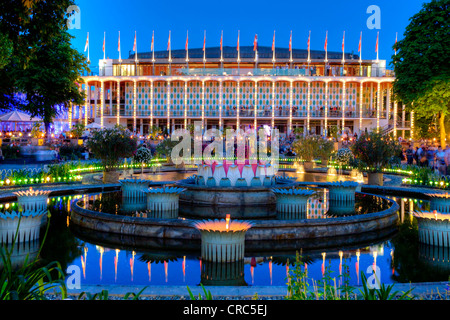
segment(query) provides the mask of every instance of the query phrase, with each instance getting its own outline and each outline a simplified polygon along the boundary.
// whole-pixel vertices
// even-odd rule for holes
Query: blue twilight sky
[[[306,49],[309,30],[311,33],[311,50],[323,50],[326,32],[328,29],[328,51],[341,51],[343,34],[345,30],[345,51],[357,54],[360,35],[362,30],[362,59],[376,59],[375,49],[377,34],[379,30],[379,58],[390,62],[393,52],[392,47],[397,33],[400,41],[411,16],[420,11],[424,0],[341,0],[291,1],[281,0],[275,1],[221,0],[197,0],[193,1],[167,0],[150,1],[136,0],[111,0],[107,1],[75,0],[80,10],[80,29],[71,29],[70,33],[75,37],[72,41],[74,47],[84,53],[87,34],[89,31],[89,50],[91,66],[98,66],[98,60],[104,58],[102,49],[104,32],[106,32],[106,57],[118,59],[118,34],[120,30],[121,57],[126,59],[133,48],[135,30],[137,34],[137,52],[150,51],[152,32],[155,31],[155,50],[167,50],[169,30],[171,30],[171,49],[184,49],[187,30],[189,34],[189,48],[202,48],[205,29],[207,46],[219,46],[222,29],[224,37],[223,46],[236,46],[238,30],[240,30],[240,46],[253,45],[254,36],[258,33],[258,46],[272,46],[273,32],[276,32],[276,47],[288,48],[291,29],[293,48]],[[368,29],[367,22],[374,13],[366,11],[371,4],[380,8],[380,29]]]

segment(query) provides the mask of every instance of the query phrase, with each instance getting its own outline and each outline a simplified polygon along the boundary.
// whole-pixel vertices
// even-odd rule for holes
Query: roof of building
[[[219,60],[221,56],[220,47],[207,47],[205,54],[207,60]],[[273,57],[272,47],[268,46],[258,46],[258,59],[272,59]],[[241,46],[239,54],[241,59],[254,59],[255,53],[253,50],[253,46]],[[237,59],[238,52],[236,47],[228,46],[223,46],[223,59]],[[305,49],[292,49],[292,58],[295,60],[306,60],[308,57],[308,51]],[[290,59],[290,53],[288,48],[275,48],[275,59]],[[193,49],[188,49],[189,59],[203,59],[203,48],[191,48]],[[182,49],[178,49],[176,50],[171,50],[171,59],[186,59],[186,50]],[[325,59],[325,51],[310,50],[310,59]],[[154,51],[154,59],[168,59],[170,53],[166,50]],[[333,52],[327,51],[327,58],[331,60],[342,60],[342,52]],[[137,57],[140,59],[152,59],[152,52],[138,52]],[[353,53],[345,53],[345,60],[359,59],[359,56],[354,54]],[[135,55],[131,50],[129,54],[129,59],[134,59]]]

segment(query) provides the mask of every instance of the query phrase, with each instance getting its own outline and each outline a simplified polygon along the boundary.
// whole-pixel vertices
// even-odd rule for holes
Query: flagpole
[[[206,42],[206,30],[204,30],[204,37],[203,52],[203,68],[205,71],[206,55],[206,46],[205,48]]]
[[[289,47],[290,53],[290,67],[292,70],[292,64],[293,60],[292,55],[292,32],[291,30],[290,39]]]
[[[135,43],[134,41],[135,47],[134,45],[135,53],[135,60],[137,63],[138,58],[137,60],[137,43],[136,34],[136,30],[135,33]]]
[[[258,55],[257,42],[258,41],[257,38],[257,34],[255,34],[254,44],[255,58],[254,56],[255,61],[254,59],[255,63],[255,72],[257,68]]]
[[[106,58],[105,47],[105,42],[106,32],[104,32],[104,36],[103,47],[103,60],[107,59]]]
[[[362,71],[362,30],[360,34],[359,52],[359,56],[360,72],[360,76],[362,77],[363,72]]]
[[[118,45],[119,57],[119,62],[121,62],[122,61],[121,56],[120,41],[120,30],[119,33]]]
[[[134,45],[135,57],[135,74],[136,76],[140,75],[138,73],[138,67],[137,50],[137,43],[136,30],[135,33]]]
[[[342,71],[344,76],[345,74],[345,30],[343,34],[342,49],[342,61],[343,69]]]
[[[377,59],[376,57],[377,64],[379,61],[379,55],[378,50],[379,52],[378,48],[379,42],[379,32],[377,32],[377,38],[376,47]]]
[[[272,60],[273,64],[273,69],[275,69],[275,63],[276,59],[275,54],[275,31],[274,29],[273,42],[272,46],[273,56]]]
[[[169,65],[169,72],[171,76],[171,61],[172,63],[171,54],[171,45],[170,41],[171,35],[171,31],[169,31],[169,35],[168,48],[169,53],[168,57]]]
[[[152,63],[153,75],[155,75],[155,66],[154,49],[154,30],[152,33],[152,41],[151,45],[152,55]]]
[[[239,43],[239,38],[240,32],[238,29],[238,34],[237,49],[237,55],[238,71],[238,75],[240,72],[240,47],[239,49],[240,44]]]
[[[87,48],[88,52],[88,64],[90,64],[89,49],[90,51],[89,44],[89,31],[88,33],[88,39],[87,44],[88,44]]]
[[[325,62],[324,70],[324,74],[326,77],[327,73],[327,65],[328,61],[327,56],[327,39],[328,31],[326,31],[325,48],[324,46],[325,52],[325,57],[324,64]]]
[[[189,68],[189,62],[188,47],[188,32],[187,30],[187,35],[185,48],[186,52],[186,67],[188,71]]]
[[[223,69],[223,29],[221,32],[221,38],[220,45],[221,55],[220,59],[221,65],[221,69]]]
[[[310,61],[311,63],[310,54],[310,39],[311,31],[309,31],[308,42],[308,56],[307,60],[308,66],[308,75],[310,75]]]

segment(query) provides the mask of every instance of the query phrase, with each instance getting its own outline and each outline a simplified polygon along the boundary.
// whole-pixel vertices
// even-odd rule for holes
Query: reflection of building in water
[[[327,203],[325,199],[324,200],[316,198],[311,198],[308,200],[307,211],[307,218],[310,219],[320,219],[327,218],[326,214],[327,210]]]

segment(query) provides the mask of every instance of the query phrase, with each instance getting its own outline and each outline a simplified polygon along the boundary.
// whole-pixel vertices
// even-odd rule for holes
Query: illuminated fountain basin
[[[438,212],[450,214],[450,194],[446,193],[426,193],[425,195],[429,197],[430,199],[430,210],[432,211],[436,210]]]
[[[179,194],[185,190],[183,188],[173,187],[169,187],[165,186],[163,187],[156,187],[145,189],[144,188],[143,193],[147,195],[147,204],[146,208],[148,217],[159,218],[168,218],[172,219],[178,217],[179,203]]]
[[[294,188],[275,188],[271,190],[276,194],[277,199],[276,202],[277,218],[281,220],[302,219],[306,218],[308,199],[317,192],[313,190]]]
[[[245,247],[245,232],[252,227],[252,223],[247,221],[230,220],[229,214],[226,219],[218,220],[205,220],[194,222],[193,225],[201,234],[201,256],[203,260],[219,263],[228,263],[240,261],[244,259]]]
[[[399,205],[394,201],[385,197],[361,193],[358,193],[358,198],[367,199],[373,205],[358,204],[358,211],[355,215],[339,217],[325,216],[317,216],[311,211],[307,219],[289,220],[280,220],[276,218],[276,210],[273,211],[273,217],[264,219],[252,219],[252,228],[246,232],[245,240],[259,242],[261,246],[265,247],[264,243],[271,243],[270,248],[274,249],[273,242],[277,242],[276,249],[288,249],[297,248],[297,242],[301,240],[312,240],[322,238],[331,238],[342,237],[349,239],[368,233],[375,233],[391,230],[397,225],[398,217],[397,212]],[[180,203],[179,217],[175,219],[155,219],[148,216],[118,215],[111,211],[94,211],[92,206],[86,204],[84,199],[75,199],[71,204],[70,220],[72,224],[84,229],[106,234],[110,237],[115,234],[121,237],[128,236],[134,236],[146,239],[154,239],[167,242],[169,240],[179,241],[181,246],[185,246],[192,242],[200,241],[201,237],[197,229],[192,224],[201,219],[184,216],[181,212],[184,205]],[[320,205],[320,199],[316,199],[314,205]],[[114,204],[109,207],[113,210],[118,206]],[[377,199],[381,200],[382,206]]]
[[[17,233],[17,242],[23,243],[39,239],[41,226],[45,223],[47,216],[46,217],[47,209],[44,210],[34,211],[27,210],[21,211],[7,211],[3,213],[0,213],[0,237],[1,243],[7,243],[5,244],[13,243]],[[18,224],[20,219],[20,225]]]
[[[415,212],[414,215],[418,222],[419,240],[420,242],[434,246],[443,247],[450,247],[450,214],[446,213],[440,213],[435,210],[432,212]]]
[[[21,206],[23,210],[35,211],[39,211],[47,209],[47,202],[50,191],[46,190],[33,190],[31,186],[29,190],[13,192],[16,195],[19,206]]]
[[[120,186],[121,184],[122,196],[125,198],[129,199],[130,201],[135,200],[140,200],[146,197],[146,194],[142,191],[145,189],[149,187],[150,181],[148,180],[133,178],[129,178],[131,179],[123,179],[119,180]]]

